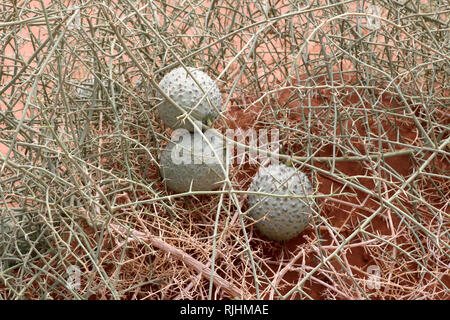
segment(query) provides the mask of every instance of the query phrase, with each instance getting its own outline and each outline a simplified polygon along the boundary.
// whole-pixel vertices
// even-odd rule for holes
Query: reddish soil
[[[355,193],[356,197],[339,196],[324,200],[319,200],[320,215],[345,237],[349,236],[361,222],[379,208],[379,204],[365,193],[350,187],[322,173],[317,173],[318,193],[325,194],[337,191]],[[296,238],[281,244],[270,242],[264,244],[261,256],[271,262],[263,265],[263,269],[269,277],[275,275],[280,267],[279,261],[286,261],[309,267],[301,275],[317,265],[319,261],[315,252],[309,252],[292,262],[285,258],[294,256],[306,247],[311,239],[317,239],[314,229],[308,229]],[[380,127],[389,141],[398,141],[398,136],[401,135],[401,141],[413,144],[418,137],[417,129],[412,120],[406,121],[400,117],[391,114],[375,121],[376,117],[369,117],[368,128],[358,121],[345,121],[346,128],[355,128],[360,136],[368,136],[367,128],[374,134],[381,134]],[[377,262],[371,249],[362,244],[345,251],[345,259],[355,278],[367,278],[366,269]],[[254,105],[249,108],[232,106],[227,113],[229,127],[247,129],[260,117],[262,110]],[[386,215],[386,210],[382,210],[383,214],[375,216],[370,224],[370,231],[380,236],[394,236],[395,230],[401,229],[401,219],[395,214]],[[335,168],[347,176],[369,176],[357,179],[363,186],[373,190],[375,187],[370,170],[364,162],[337,162]],[[280,93],[278,104],[287,110],[287,123],[301,123],[303,117],[314,109],[307,108],[300,110],[299,101],[292,101],[293,91],[285,90]],[[312,299],[324,299],[328,297],[326,284],[332,283],[326,276],[316,273],[314,281],[306,281],[302,288]],[[415,161],[408,155],[399,155],[386,159],[386,163],[398,174],[405,179],[415,171]],[[289,271],[282,276],[280,294],[286,294],[300,281],[299,272]],[[235,178],[243,183],[240,188],[247,189],[249,178],[257,172],[257,167],[246,165],[241,167]],[[402,105],[396,100],[384,94],[380,102],[385,110],[393,110]],[[450,166],[441,156],[434,160],[436,171],[449,172]],[[336,244],[329,232],[321,229],[322,246],[328,246]],[[312,106],[324,105],[330,95],[329,90],[321,90],[322,99],[318,98],[311,101]],[[332,157],[333,153],[332,145],[323,145],[316,156]],[[353,137],[351,142],[362,154],[366,154],[364,143]],[[356,94],[350,94],[342,100],[353,106],[359,101]],[[408,245],[410,240],[403,237],[395,237],[397,246]],[[397,150],[403,150],[398,145],[382,142],[381,147],[385,150],[393,146]],[[407,201],[401,201],[408,212],[414,212],[413,205]],[[330,166],[324,163],[314,165],[329,172]],[[265,239],[256,229],[251,229],[256,238]],[[407,264],[412,270],[417,269],[418,265],[408,260]],[[295,152],[300,151],[302,147],[294,144],[289,149]],[[362,240],[356,236],[350,243],[358,244]],[[337,270],[340,265],[334,258],[331,263]],[[350,287],[352,283],[350,278],[343,277],[342,281],[346,281]],[[441,280],[448,285],[450,277],[446,276]],[[397,190],[389,189],[386,196],[390,196]],[[435,203],[438,199],[429,197],[430,203]],[[412,277],[421,277],[420,272],[416,272]],[[260,248],[262,243],[258,243],[253,249]],[[397,178],[393,177],[394,182],[400,182]],[[326,251],[329,255],[334,249]],[[253,284],[253,278],[247,279]],[[396,130],[391,124],[396,124]],[[264,298],[274,298],[268,295]],[[350,75],[348,81],[353,80]],[[432,277],[429,273],[425,277]],[[394,254],[399,252],[394,249]]]

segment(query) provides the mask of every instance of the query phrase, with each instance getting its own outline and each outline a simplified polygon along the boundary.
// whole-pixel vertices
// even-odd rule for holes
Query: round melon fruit
[[[222,138],[214,134],[210,134],[211,130],[207,130],[204,134],[205,138],[199,133],[191,133],[186,130],[180,129],[172,140],[165,149],[161,152],[160,168],[160,172],[168,189],[181,193],[191,190],[196,191],[210,191],[219,188],[224,180],[225,176],[222,166],[225,170],[226,160],[225,162],[226,152]],[[213,150],[217,153],[217,158],[213,151]]]
[[[294,168],[281,164],[275,164],[267,167],[261,167],[250,185],[249,191],[263,193],[267,195],[257,194],[249,194],[248,199],[249,213],[249,217],[256,221],[256,226],[259,231],[269,239],[279,241],[288,240],[295,237],[299,234],[308,226],[312,212],[311,207],[311,200],[304,197],[312,194],[313,190],[310,181],[304,173],[298,171]],[[267,194],[282,195],[287,197],[279,197],[268,195]]]
[[[193,132],[195,128],[188,119],[182,119],[185,112],[190,115],[192,121],[198,121],[200,125],[204,125],[211,126],[217,119],[222,107],[222,97],[219,89],[216,84],[207,74],[200,70],[193,68],[187,68],[192,75],[189,75],[183,66],[170,71],[160,82],[159,85],[166,95],[170,97],[182,110],[181,110],[174,105],[159,92],[156,94],[161,100],[157,106],[160,117],[166,125],[173,129],[183,128]]]

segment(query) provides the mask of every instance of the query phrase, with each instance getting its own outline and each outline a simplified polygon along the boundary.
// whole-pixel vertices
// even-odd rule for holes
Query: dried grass
[[[55,1],[2,2],[0,13],[0,161],[1,167],[0,196],[2,217],[25,213],[43,230],[40,237],[29,240],[31,247],[20,254],[4,251],[0,259],[0,296],[6,299],[246,299],[449,299],[449,141],[449,60],[450,54],[449,13],[446,1],[414,2],[374,0],[378,13],[367,9],[373,2],[351,0],[339,2],[313,1],[138,1],[120,0],[99,2]],[[282,244],[266,241],[245,217],[247,188],[258,166],[246,163],[231,166],[224,189],[211,193],[192,192],[179,196],[167,191],[159,177],[158,154],[171,135],[155,113],[157,83],[166,72],[178,65],[200,67],[219,82],[226,108],[215,126],[218,131],[230,128],[274,128],[280,131],[280,158],[307,172],[318,189],[313,224],[298,238]],[[76,266],[80,271],[80,288],[67,286],[70,266]],[[378,283],[373,282],[372,268],[379,271]],[[83,84],[88,79],[92,84],[88,92]],[[13,247],[18,240],[12,237],[8,242]]]

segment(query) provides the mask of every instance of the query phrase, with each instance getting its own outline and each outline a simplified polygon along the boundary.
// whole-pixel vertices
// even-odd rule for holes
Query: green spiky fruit
[[[299,234],[308,226],[312,212],[311,207],[311,200],[301,197],[311,195],[313,191],[311,183],[305,174],[283,164],[276,164],[266,167],[261,167],[259,171],[252,181],[249,191],[278,195],[289,196],[297,196],[296,198],[292,197],[279,197],[267,195],[249,194],[248,198],[249,212],[249,217],[258,222],[255,224],[259,231],[269,239],[279,241],[288,240],[295,237]]]
[[[225,170],[226,160],[225,162],[226,151],[223,141],[220,137],[213,134],[209,134],[210,129],[204,133],[205,137],[204,139],[200,133],[190,133],[186,130],[180,130],[183,132],[176,136],[162,152],[160,164],[160,172],[168,189],[181,193],[191,190],[196,191],[209,191],[217,189],[221,186],[225,176],[222,166]],[[217,158],[213,151],[217,152]]]
[[[190,75],[186,72],[185,67],[179,67],[168,73],[161,81],[159,85],[164,92],[180,107],[191,116],[192,121],[198,121],[200,125],[206,125],[214,123],[217,119],[222,107],[222,97],[219,89],[216,84],[207,74],[200,70],[193,68],[188,68]],[[157,92],[157,97],[161,98],[161,102],[157,106],[160,117],[166,125],[173,129],[183,128],[193,132],[195,128],[188,119],[183,119],[183,112],[160,94],[160,92]]]

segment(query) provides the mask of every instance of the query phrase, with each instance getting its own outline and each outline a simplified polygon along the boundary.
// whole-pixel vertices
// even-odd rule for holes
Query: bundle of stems
[[[314,0],[289,0],[131,1],[25,0],[0,3],[0,297],[6,299],[243,299],[449,299],[450,293],[449,225],[450,25],[447,1],[351,0],[336,1]],[[223,186],[215,191],[177,194],[166,189],[159,173],[159,154],[170,139],[172,131],[164,126],[156,112],[158,83],[168,71],[180,66],[200,68],[218,82],[225,106],[213,128],[223,135],[228,129],[255,130],[278,130],[278,148],[270,155],[308,174],[315,187],[312,224],[301,236],[282,244],[266,240],[247,218],[246,194],[252,178],[262,163],[247,156],[256,149],[247,140],[230,143],[247,151],[243,161],[231,161]]]

